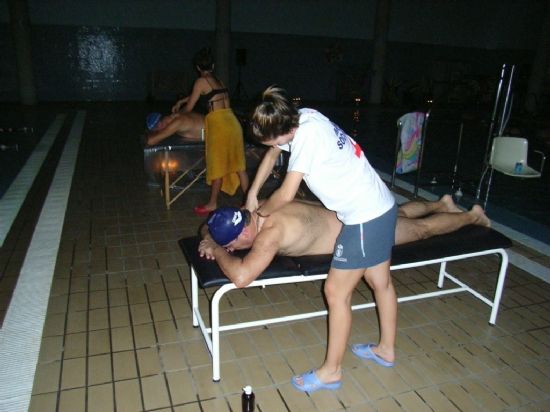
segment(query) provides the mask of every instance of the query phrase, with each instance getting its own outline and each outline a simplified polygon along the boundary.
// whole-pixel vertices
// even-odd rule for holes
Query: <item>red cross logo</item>
[[[361,156],[362,152],[362,150],[360,146],[354,140],[350,138],[350,140],[355,150],[355,156],[359,158]]]

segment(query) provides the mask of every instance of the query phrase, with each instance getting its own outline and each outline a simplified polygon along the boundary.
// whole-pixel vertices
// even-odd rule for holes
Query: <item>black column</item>
[[[387,38],[390,19],[391,5],[391,0],[378,0],[376,7],[374,43],[374,51],[372,67],[372,73],[369,101],[370,103],[377,104],[381,103],[382,93],[384,81],[384,77],[386,62]]]
[[[16,54],[16,60],[21,103],[28,105],[33,105],[37,103],[32,67],[31,38],[31,31],[29,14],[27,0],[8,0],[9,11],[10,15],[10,21]]]
[[[216,75],[229,87],[229,67],[230,45],[231,19],[231,4],[230,0],[216,0],[216,18],[215,23],[216,27],[215,48]]]

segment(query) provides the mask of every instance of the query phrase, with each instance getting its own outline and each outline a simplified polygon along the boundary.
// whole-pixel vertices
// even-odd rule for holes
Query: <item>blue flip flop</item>
[[[298,390],[304,392],[314,392],[318,390],[336,390],[340,388],[343,382],[339,381],[330,383],[324,383],[320,381],[316,375],[314,370],[305,373],[304,374],[292,377],[291,382],[294,387]],[[302,385],[298,384],[295,379],[301,377],[303,381]]]
[[[377,346],[371,342],[367,344],[357,344],[352,346],[352,351],[354,354],[362,359],[368,360],[372,360],[378,364],[384,367],[389,368],[394,366],[394,362],[390,362],[385,360],[373,352],[372,347]]]

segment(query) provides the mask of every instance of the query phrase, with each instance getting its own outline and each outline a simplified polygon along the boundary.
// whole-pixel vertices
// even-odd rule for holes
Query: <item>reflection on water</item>
[[[107,33],[79,33],[78,37],[78,58],[80,70],[90,73],[101,73],[108,77],[113,77],[117,74],[117,70],[121,60],[116,43]]]
[[[115,36],[116,32],[112,29],[103,31],[97,28],[90,29],[86,27],[81,27],[77,36],[77,57],[78,67],[83,83],[87,85],[87,89],[95,89],[103,87],[107,84],[114,85],[123,75],[123,68],[124,60],[121,54],[120,45],[120,40]]]

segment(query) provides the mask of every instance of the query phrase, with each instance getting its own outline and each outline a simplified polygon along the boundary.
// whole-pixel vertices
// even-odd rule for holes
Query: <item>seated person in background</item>
[[[203,257],[216,260],[225,275],[238,287],[245,287],[259,276],[271,262],[275,255],[298,256],[324,254],[332,254],[342,223],[336,218],[336,213],[325,208],[319,203],[295,200],[266,217],[261,217],[257,213],[226,206],[215,210],[201,229],[202,240],[199,245],[199,254]],[[490,227],[490,222],[480,205],[474,205],[470,211],[464,212],[455,205],[450,195],[446,195],[437,201],[410,201],[399,207],[394,243],[397,245],[451,232],[470,224],[475,224]],[[251,249],[244,257],[233,256],[229,252],[241,249]]]
[[[172,135],[177,135],[190,141],[204,141],[204,116],[194,112],[187,112],[183,113],[176,113],[164,116],[159,113],[151,113],[146,117],[146,122],[149,132],[146,139],[146,145],[151,146],[156,145]]]

